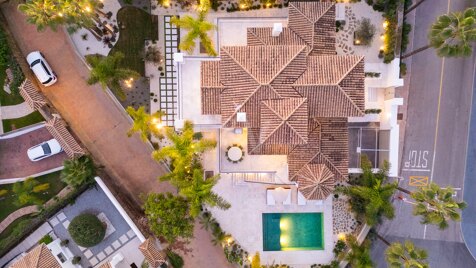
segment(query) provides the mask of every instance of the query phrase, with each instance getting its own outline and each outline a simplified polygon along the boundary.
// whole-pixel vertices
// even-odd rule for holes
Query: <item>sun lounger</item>
[[[273,189],[267,189],[266,191],[266,195],[267,205],[274,206],[276,203],[274,197],[272,193]]]
[[[283,205],[291,205],[291,199],[292,193],[291,195],[292,191],[290,189],[288,192],[288,195],[286,199],[283,203]]]
[[[316,203],[314,203],[318,206],[322,206],[323,204],[323,200],[316,200]]]

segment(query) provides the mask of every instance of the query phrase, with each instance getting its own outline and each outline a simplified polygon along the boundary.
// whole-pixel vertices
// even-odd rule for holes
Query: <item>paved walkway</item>
[[[33,112],[33,110],[28,106],[29,105],[25,102],[22,103],[17,105],[5,106],[0,107],[0,118],[3,119],[14,119],[18,118],[23,117]]]
[[[12,213],[0,223],[0,233],[4,231],[12,222],[21,217],[26,215],[34,213],[38,211],[38,209],[36,205],[30,205],[32,206],[24,207],[22,208],[17,210]]]

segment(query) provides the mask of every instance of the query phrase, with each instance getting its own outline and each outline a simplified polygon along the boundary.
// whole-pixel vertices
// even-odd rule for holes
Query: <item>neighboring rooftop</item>
[[[61,266],[45,244],[42,243],[34,248],[19,260],[9,267],[11,268],[61,268]]]
[[[155,242],[156,240],[152,237],[150,237],[144,241],[139,247],[139,249],[145,257],[148,262],[150,267],[155,268],[159,267],[161,265],[165,262],[165,258],[164,254],[160,251]]]
[[[289,23],[276,37],[271,28],[248,28],[247,46],[224,46],[220,48],[220,60],[201,62],[201,114],[220,115],[222,128],[248,128],[248,143],[247,150],[250,155],[288,155],[289,180],[311,183],[312,190],[303,190],[307,199],[325,199],[332,191],[334,182],[345,180],[348,173],[348,141],[347,118],[363,116],[365,108],[364,61],[363,56],[347,55],[336,55],[335,34],[335,5],[331,2],[289,2]]]

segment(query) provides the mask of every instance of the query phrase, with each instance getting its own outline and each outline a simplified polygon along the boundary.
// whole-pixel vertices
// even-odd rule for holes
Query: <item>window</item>
[[[51,74],[46,66],[43,62],[42,60],[41,63],[41,64],[44,69],[49,76],[51,76]]]
[[[49,84],[47,83],[51,82],[52,78],[50,77],[49,79],[41,83],[44,84]]]
[[[62,253],[58,253],[60,254],[57,254],[58,259],[62,262],[60,263],[62,263],[66,262],[66,258]]]
[[[40,63],[40,59],[36,59],[38,60],[33,61],[30,66],[31,67],[32,67],[37,64]]]
[[[51,154],[51,150],[50,146],[46,143],[41,145],[45,155],[47,155]]]

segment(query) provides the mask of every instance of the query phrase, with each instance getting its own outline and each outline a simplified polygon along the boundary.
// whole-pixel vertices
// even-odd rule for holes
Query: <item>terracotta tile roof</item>
[[[277,154],[288,155],[289,180],[298,180],[298,172],[317,172],[312,176],[317,176],[325,170],[332,172],[334,180],[345,180],[348,172],[348,144],[347,117],[363,116],[365,107],[364,90],[364,58],[359,56],[337,56],[335,48],[335,8],[333,2],[307,1],[309,2],[290,2],[288,27],[277,37],[272,37],[270,28],[249,28],[247,32],[248,46],[222,47],[220,51],[220,61],[202,63],[202,112],[206,114],[221,114],[222,128],[237,127],[247,128],[248,154]],[[237,122],[236,116],[237,112],[246,112],[247,122]],[[321,189],[319,197],[325,196],[327,192]],[[316,198],[315,194],[309,194],[310,198]]]
[[[144,241],[139,247],[139,249],[142,253],[148,262],[150,267],[154,268],[158,267],[165,262],[165,255],[159,250],[155,244],[155,239],[152,237],[150,237]]]
[[[261,104],[261,120],[260,143],[279,144],[303,144],[307,143],[307,139],[308,131],[307,127],[308,123],[308,109],[307,100],[304,98],[288,98],[284,99],[277,99],[262,101]]]
[[[45,244],[41,243],[43,244],[37,246],[20,259],[10,266],[10,268],[61,268],[61,266]]]
[[[226,127],[259,127],[259,116],[260,102],[263,100],[274,99],[291,96],[299,96],[289,83],[298,78],[304,69],[301,65],[305,61],[306,53],[306,46],[258,46],[248,47],[244,46],[242,47],[222,47],[219,76],[221,82],[225,88],[220,95],[220,103],[222,119],[222,124]],[[246,112],[248,121],[244,123],[236,122],[236,112]]]
[[[307,199],[313,200],[320,199],[324,199],[333,192],[335,183],[334,174],[326,165],[322,164],[307,164],[299,171],[297,175],[298,189]]]
[[[98,267],[101,268],[115,268],[109,263],[111,262],[106,262],[102,264]]]
[[[221,53],[220,70],[219,74],[221,82],[223,83],[225,87],[228,87],[230,83],[230,78],[234,78],[234,70],[229,68],[234,68],[238,67],[242,69],[248,74],[249,78],[254,80],[258,84],[269,84],[288,64],[305,51],[305,46],[292,46],[280,45],[278,46],[240,46],[222,47],[220,51]]]
[[[304,72],[293,84],[296,85],[338,85],[346,76],[348,74],[361,63],[363,63],[364,56],[346,55],[335,55],[329,56],[326,55],[322,56],[307,56],[306,68]]]
[[[250,46],[276,45],[298,45],[300,46],[307,45],[302,38],[298,36],[295,32],[285,26],[279,36],[273,37],[272,34],[272,28],[267,27],[265,28],[259,27],[261,28],[256,28],[247,28],[247,45]]]
[[[260,128],[248,128],[247,136],[248,148],[248,154],[253,155],[286,155],[291,152],[296,145],[290,144],[277,144],[263,143],[265,144],[260,143]]]
[[[205,87],[209,88],[216,87],[223,87],[223,86],[220,81],[219,76],[219,61],[202,61],[201,64],[201,87]]]
[[[308,46],[311,50],[311,55],[328,54],[336,54],[335,47],[335,4],[331,2],[306,2],[289,2],[289,14],[288,27],[300,37]]]
[[[296,180],[296,175],[303,166],[311,163],[320,164],[324,164],[336,175],[335,179],[341,181],[346,180],[348,173],[348,141],[347,118],[316,118],[312,120],[314,125],[308,136],[308,144],[302,145],[297,145],[288,155],[289,180]]]
[[[201,113],[204,114],[219,114],[221,113],[220,104],[220,94],[223,89],[218,87],[210,87],[212,88],[206,87],[202,87],[201,90]]]
[[[36,88],[30,80],[26,79],[21,85],[19,89],[20,89],[20,94],[31,108],[35,110],[37,110],[41,108],[46,105],[47,105],[47,102],[45,98]]]
[[[47,121],[45,125],[48,130],[51,134],[60,144],[66,154],[71,158],[76,158],[81,156],[87,153],[83,149],[78,143],[68,130],[64,121],[58,116],[53,116],[53,118]]]

